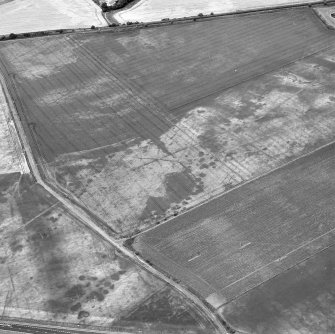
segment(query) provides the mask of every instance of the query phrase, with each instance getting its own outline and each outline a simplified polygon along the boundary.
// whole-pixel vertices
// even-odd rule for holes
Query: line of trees
[[[112,5],[107,5],[107,3],[105,2],[101,3],[101,8],[103,12],[108,12],[108,11],[120,9],[124,7],[130,3],[134,1],[135,0],[116,0],[116,2]]]

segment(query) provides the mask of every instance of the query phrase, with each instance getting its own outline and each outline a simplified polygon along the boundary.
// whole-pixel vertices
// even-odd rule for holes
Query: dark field
[[[1,43],[0,54],[15,85],[17,105],[21,107],[21,115],[29,132],[34,152],[49,181],[76,197],[81,204],[104,221],[115,232],[128,235],[163,221],[299,156],[334,139],[335,117],[334,48],[330,47],[335,36],[323,26],[309,8],[213,20],[119,33],[91,33],[23,40]]]
[[[227,321],[236,328],[248,333],[266,334],[270,333],[272,334],[293,333],[300,334],[311,333],[328,334],[335,333],[335,283],[334,279],[335,271],[335,248],[332,246],[298,265],[245,294],[229,304],[223,307],[220,311]]]
[[[37,320],[49,323],[92,325],[104,328],[116,325],[131,329],[144,327],[148,328],[148,334],[163,328],[168,333],[185,333],[184,324],[192,334],[204,334],[204,328],[208,328],[210,332],[214,332],[212,325],[195,307],[185,301],[184,297],[123,256],[119,252],[91,233],[65,210],[54,198],[49,196],[44,190],[32,182],[30,176],[17,174],[0,175],[0,313],[5,319],[18,318],[25,320]],[[155,317],[141,321],[135,315],[142,309],[151,309]],[[176,320],[176,324],[172,326],[172,320]]]
[[[214,293],[218,294],[223,304],[235,299],[242,294],[268,280],[330,245],[334,243],[335,228],[334,224],[335,214],[334,208],[335,192],[335,144],[331,144],[280,169],[230,192],[167,223],[144,233],[135,239],[134,248],[155,265],[185,283],[202,295],[205,299]]]

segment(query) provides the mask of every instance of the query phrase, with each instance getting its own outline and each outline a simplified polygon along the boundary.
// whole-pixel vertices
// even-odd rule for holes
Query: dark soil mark
[[[12,253],[16,253],[22,251],[23,247],[20,242],[19,240],[15,239],[10,243],[10,248],[12,252]]]
[[[0,174],[0,203],[6,204],[8,201],[7,197],[10,190],[13,186],[19,179],[20,177],[20,173],[14,173],[10,174]]]
[[[72,287],[65,293],[65,297],[75,300],[80,298],[85,295],[85,291],[84,287],[80,284],[79,284]]]
[[[51,311],[56,314],[59,313],[67,313],[70,307],[71,303],[71,301],[65,300],[56,300],[52,299],[47,302],[46,309]]]
[[[93,303],[98,302],[102,302],[110,291],[114,289],[114,285],[109,277],[104,278],[100,279],[94,276],[90,276],[80,275],[78,278],[79,283],[72,286],[60,295],[57,299],[53,299],[48,302],[48,309],[56,313],[63,312],[61,313],[77,312],[89,302]],[[83,310],[79,312],[78,319],[89,317],[89,313],[84,313],[87,312]],[[60,288],[63,290],[66,286],[64,283]],[[125,273],[125,271],[121,271],[116,275],[120,276],[120,273]],[[97,305],[92,305],[93,309]]]
[[[72,305],[70,309],[73,313],[74,312],[78,311],[81,307],[81,303],[78,303],[74,304],[73,307]]]
[[[35,183],[33,183],[32,177],[25,175],[21,177],[18,194],[19,194],[16,199],[22,218],[24,223],[31,220],[35,217],[41,212],[55,203],[56,203],[56,199],[46,192],[42,187]]]
[[[114,281],[118,281],[120,277],[119,273],[118,272],[113,274],[112,273],[111,277]]]
[[[78,314],[78,319],[86,318],[89,317],[90,313],[86,311],[80,311]]]
[[[104,300],[104,296],[102,292],[101,294],[98,290],[94,290],[85,298],[89,301],[93,300],[102,301]]]
[[[188,170],[184,172],[178,173],[172,173],[166,176],[165,183],[166,193],[166,197],[150,197],[147,202],[146,208],[144,209],[139,221],[156,222],[162,221],[165,217],[167,210],[171,208],[179,214],[182,208],[182,207],[176,203],[180,203],[191,194],[194,194],[197,188],[197,184],[195,180]],[[173,207],[170,206],[174,203]]]
[[[157,324],[157,323],[178,325],[191,326],[198,326],[197,315],[193,313],[191,309],[179,295],[169,288],[155,294],[143,304],[120,321],[135,322],[140,322]]]

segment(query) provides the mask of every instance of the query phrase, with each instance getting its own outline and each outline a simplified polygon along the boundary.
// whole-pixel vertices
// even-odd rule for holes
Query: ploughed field
[[[133,246],[141,255],[163,271],[182,281],[216,307],[229,302],[324,249],[334,244],[335,238],[334,212],[335,188],[335,144],[330,144],[281,168],[215,199],[167,223],[145,232],[136,238]],[[301,284],[305,284],[305,277],[301,277]],[[281,293],[288,294],[284,288]],[[328,276],[329,283],[334,281]],[[331,263],[328,270],[333,270]]]
[[[250,291],[219,310],[220,314],[235,328],[247,333],[268,334],[295,333],[299,334],[312,333],[328,334],[335,332],[335,293],[334,272],[335,247],[334,245],[298,264],[289,271],[285,271],[271,280]]]
[[[219,18],[198,22],[116,33],[90,33],[10,41],[0,44],[0,55],[12,82],[11,91],[16,101],[38,162],[50,181],[74,197],[113,231],[124,235],[128,235],[163,221],[274,168],[334,139],[335,120],[333,111],[335,102],[333,73],[335,62],[332,32],[327,30],[310,9],[304,8],[230,18]]]
[[[19,319],[23,321],[37,320],[43,324],[82,325],[96,326],[103,330],[116,326],[130,332],[144,328],[148,334],[160,331],[167,333],[184,333],[201,334],[214,332],[213,325],[192,305],[187,302],[184,297],[121,254],[90,231],[73,217],[58,201],[47,193],[26,174],[13,173],[0,175],[0,229],[1,233],[0,254],[0,306],[1,318],[7,320]]]

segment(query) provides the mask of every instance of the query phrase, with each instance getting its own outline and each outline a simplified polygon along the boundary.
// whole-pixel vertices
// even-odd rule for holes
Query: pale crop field
[[[14,0],[9,2],[0,2],[0,34],[18,33],[65,28],[74,28],[89,27],[93,25],[100,27],[106,25],[106,22],[102,16],[100,8],[91,0],[75,0],[71,1],[61,0]]]
[[[158,21],[165,18],[179,18],[198,15],[199,13],[208,14],[212,12],[216,14],[234,12],[244,10],[290,5],[306,3],[312,3],[317,2],[312,0],[228,0],[224,1],[220,0],[191,0],[187,1],[181,0],[168,0],[164,1],[158,0],[142,0],[133,6],[123,11],[118,12],[113,16],[118,22],[123,23],[130,21],[136,21],[145,22]]]
[[[28,172],[29,170],[19,141],[14,124],[10,116],[9,107],[7,103],[3,89],[0,82],[0,173],[18,172],[19,171],[23,173]]]

